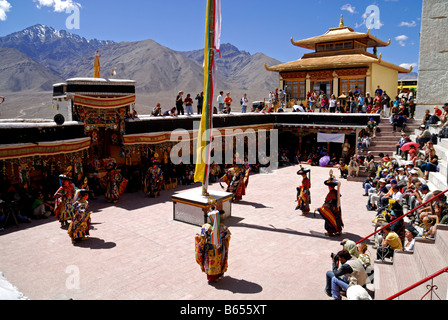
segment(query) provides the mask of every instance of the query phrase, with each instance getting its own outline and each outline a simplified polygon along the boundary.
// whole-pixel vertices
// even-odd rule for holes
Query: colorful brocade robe
[[[196,235],[195,240],[195,255],[196,261],[200,266],[202,271],[206,273],[209,281],[216,280],[226,272],[228,267],[228,256],[231,234],[227,227],[221,224],[220,229],[221,245],[219,249],[215,245],[211,244],[211,236],[212,226],[209,224],[204,224],[201,229],[201,233]]]
[[[321,215],[325,221],[325,229],[331,234],[341,232],[344,226],[342,219],[341,209],[339,204],[337,190],[333,189],[327,194],[324,205],[318,210]]]
[[[297,187],[297,203],[296,210],[300,210],[304,212],[310,212],[311,196],[310,192],[311,184],[310,179],[308,178],[304,178],[302,182],[302,186]]]
[[[55,200],[55,208],[54,210],[56,218],[61,222],[67,221],[72,219],[73,214],[74,210],[73,206],[74,202],[74,196],[76,188],[72,183],[68,186],[63,186],[58,189],[54,196]]]
[[[118,171],[114,169],[107,172],[106,177],[105,175],[101,181],[102,186],[106,189],[105,192],[105,197],[108,202],[117,202],[122,194],[123,194],[127,186],[127,181]]]
[[[90,219],[91,212],[87,211],[88,207],[88,203],[85,199],[81,199],[73,204],[74,209],[74,213],[72,221],[69,226],[68,233],[70,237],[74,240],[76,239],[80,239],[84,238],[89,235],[89,233],[91,218]]]

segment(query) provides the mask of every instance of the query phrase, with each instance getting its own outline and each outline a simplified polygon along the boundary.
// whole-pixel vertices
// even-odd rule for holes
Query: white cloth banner
[[[320,143],[330,142],[331,143],[338,143],[343,144],[345,141],[345,134],[334,134],[318,133],[318,137],[317,142]]]

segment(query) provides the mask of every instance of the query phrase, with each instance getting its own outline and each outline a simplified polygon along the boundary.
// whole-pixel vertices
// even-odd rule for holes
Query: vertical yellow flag
[[[96,53],[94,63],[94,78],[100,78],[101,76],[101,67],[100,62],[99,53],[97,50]]]
[[[207,6],[205,39],[204,60],[204,94],[203,111],[197,139],[197,153],[195,174],[194,178],[196,182],[202,182],[204,194],[208,188],[210,163],[210,157],[212,137],[213,121],[213,96],[215,80],[215,50],[219,51],[220,42],[221,20],[221,9],[220,0],[207,0]]]

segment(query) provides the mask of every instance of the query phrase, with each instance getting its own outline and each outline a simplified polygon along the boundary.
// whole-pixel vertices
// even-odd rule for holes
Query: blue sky
[[[283,62],[296,60],[309,51],[292,46],[290,38],[303,39],[323,34],[330,28],[338,26],[341,13],[343,14],[345,25],[354,28],[356,32],[367,32],[367,24],[372,24],[371,34],[385,41],[391,40],[391,45],[386,48],[379,48],[384,60],[397,64],[413,64],[417,70],[419,55],[419,40],[422,0],[313,0],[222,0],[222,43],[229,43],[252,54],[260,52]],[[45,24],[59,30],[64,29],[89,39],[112,40],[119,42],[151,39],[171,49],[182,51],[201,49],[204,45],[205,14],[206,0],[173,0],[169,1],[149,0],[0,0],[0,36],[4,36],[36,24]],[[79,28],[71,29],[67,28],[67,20],[73,17],[74,11],[67,12],[66,7],[77,6],[79,14]],[[379,17],[377,25],[373,16],[368,15],[377,12]],[[373,5],[377,11],[369,11],[366,15],[367,8]]]

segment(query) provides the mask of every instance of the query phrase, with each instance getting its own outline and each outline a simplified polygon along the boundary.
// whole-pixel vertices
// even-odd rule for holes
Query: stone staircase
[[[441,190],[443,191],[448,189],[448,139],[438,139],[438,143],[433,146],[439,158],[439,165],[438,163],[439,171],[437,172],[430,172],[428,179],[428,184],[431,191],[437,190]],[[438,133],[441,128],[434,126],[430,126],[431,133]],[[415,141],[417,135],[419,130],[417,129],[410,136],[411,140]]]
[[[413,252],[395,251],[392,262],[374,261],[374,300],[384,300],[430,276],[448,266],[448,225],[438,225],[434,240],[429,239],[417,238]],[[447,295],[448,283],[448,273],[444,273],[433,279],[433,283],[438,288],[435,292],[438,296],[433,295],[432,300],[444,300],[448,299]],[[431,281],[429,281],[396,298],[395,300],[420,300],[428,292],[427,285],[431,285]],[[423,300],[428,300],[431,298],[429,293]]]
[[[375,138],[373,138],[369,149],[358,153],[359,156],[367,156],[369,151],[375,156],[375,160],[378,161],[379,159],[379,154],[383,153],[384,155],[388,155],[393,158],[395,157],[396,148],[396,144],[400,139],[402,134],[399,127],[396,132],[393,132],[393,128],[389,121],[389,119],[383,118],[378,125],[381,131],[377,133]],[[415,134],[415,130],[417,130],[420,124],[420,120],[415,120],[411,119],[413,120],[408,120],[408,123],[405,132],[408,136]],[[358,177],[350,177],[346,180],[351,181],[355,181],[362,182],[368,177],[368,173],[365,172],[365,167],[361,165]]]

